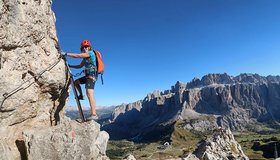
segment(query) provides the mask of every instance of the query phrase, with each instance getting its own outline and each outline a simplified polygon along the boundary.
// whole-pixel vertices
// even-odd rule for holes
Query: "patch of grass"
[[[136,149],[133,142],[131,142],[126,140],[122,140],[120,141],[109,141],[107,145],[107,149],[106,154],[110,159],[114,160],[121,159],[127,155],[127,154],[131,153]]]
[[[268,159],[263,157],[263,152],[261,151],[256,151],[252,148],[254,144],[254,142],[258,142],[262,145],[267,143],[268,142],[276,140],[279,140],[280,134],[280,133],[265,134],[261,134],[252,132],[249,132],[245,133],[240,133],[237,135],[235,135],[235,139],[238,141],[241,146],[244,153],[248,156],[250,160],[266,160]],[[271,160],[273,159],[272,157]]]
[[[232,142],[230,145],[230,147],[232,152],[237,154],[238,152],[236,146],[236,144],[235,146]]]
[[[203,133],[198,131],[190,130],[182,128],[182,127],[184,124],[184,122],[182,121],[177,121],[173,132],[171,136],[172,146],[176,148],[182,148],[182,154],[187,152],[191,152],[195,150],[197,143],[202,140],[206,138],[205,137]]]
[[[166,148],[167,149],[161,150],[160,151],[159,146],[164,145],[162,144],[166,141],[161,141],[150,143],[136,143],[124,140],[120,141],[109,141],[107,149],[107,155],[110,159],[114,160],[115,159],[120,159],[124,158],[127,154],[132,154],[137,160],[164,159],[172,159],[183,157],[183,155],[186,155],[191,152],[196,148],[196,144],[201,140],[203,139],[203,135],[199,132],[188,130],[185,129],[180,127],[180,122],[177,123],[173,126],[175,127],[173,132],[169,141],[171,141],[171,145]]]
[[[213,133],[204,133],[192,130],[184,129],[186,121],[177,121],[174,125],[174,129],[169,140],[171,144],[168,148],[164,150],[160,150],[158,147],[164,143],[164,140],[160,141],[151,143],[136,143],[129,141],[125,140],[117,141],[109,141],[107,149],[107,155],[111,160],[123,159],[127,154],[131,154],[138,160],[163,159],[171,159],[182,158],[195,150],[197,145],[200,141],[205,139]],[[245,133],[238,133],[240,134],[235,133],[235,138],[239,143],[241,145],[242,149],[247,156],[252,160],[268,160],[263,157],[263,151],[256,151],[252,149],[254,142],[259,142],[262,144],[275,140],[279,140],[280,136],[280,132],[273,134],[260,134],[252,132]],[[230,146],[233,153],[237,153],[237,148],[233,144]]]

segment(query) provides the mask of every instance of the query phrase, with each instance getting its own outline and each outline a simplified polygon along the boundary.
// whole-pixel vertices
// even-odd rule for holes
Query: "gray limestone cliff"
[[[172,131],[173,123],[178,119],[184,120],[186,129],[193,129],[201,131],[210,130],[216,127],[222,127],[229,128],[234,131],[253,130],[257,131],[264,130],[272,130],[279,127],[280,113],[280,76],[269,76],[265,77],[255,74],[242,74],[235,77],[224,74],[208,74],[200,79],[196,78],[186,84],[178,82],[168,90],[162,92],[156,91],[148,95],[142,100],[134,103],[118,106],[113,113],[111,119],[111,123],[102,127],[111,134],[112,138],[152,139],[161,137],[161,133]]]
[[[70,156],[63,156],[64,151],[81,153],[88,146],[93,153],[85,152],[88,154],[74,159],[86,159],[95,158],[98,154],[93,156],[91,155],[102,151],[95,143],[98,139],[103,147],[107,142],[109,136],[98,136],[101,127],[93,122],[78,125],[64,118],[64,107],[68,97],[68,77],[64,62],[60,57],[58,50],[58,40],[56,35],[55,18],[54,14],[51,8],[52,0],[36,0],[32,1],[20,0],[0,0],[0,100],[0,159],[49,159],[45,156],[56,156],[56,159],[62,159]],[[66,126],[71,126],[73,130],[82,130],[88,128],[88,131],[94,132],[93,135],[87,136],[82,133],[76,134],[77,139],[87,137],[87,144],[72,143],[70,149],[64,148],[70,146],[59,144],[64,142],[67,130]],[[43,147],[49,147],[40,155],[35,155],[43,151]],[[56,155],[51,155],[55,149],[59,149]],[[58,144],[56,148],[51,144]],[[103,137],[101,142],[99,137]],[[104,148],[102,152],[104,156]],[[85,145],[85,147],[80,146]]]

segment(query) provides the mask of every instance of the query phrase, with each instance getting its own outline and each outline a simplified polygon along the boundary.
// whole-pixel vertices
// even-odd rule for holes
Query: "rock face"
[[[50,125],[59,119],[59,115],[55,115],[56,110],[62,105],[66,98],[59,99],[63,93],[63,89],[66,81],[65,66],[63,61],[59,57],[58,51],[56,47],[58,43],[55,26],[55,18],[51,8],[51,0],[35,1],[28,2],[23,0],[11,1],[13,0],[0,0],[0,7],[1,17],[0,22],[0,50],[1,54],[0,59],[0,96],[1,107],[0,110],[0,126],[11,126],[36,117],[43,123]],[[49,117],[52,117],[51,122]]]
[[[65,88],[66,78],[64,62],[60,61],[58,51],[55,46],[57,45],[57,39],[55,25],[55,18],[51,8],[51,0],[38,1],[10,0],[1,0],[0,3],[0,29],[0,80],[0,131],[1,139],[4,139],[14,154],[16,149],[15,140],[23,140],[22,131],[27,128],[31,128],[35,126],[41,127],[54,125],[59,122],[62,117],[60,111],[64,105],[68,93]],[[50,69],[44,72],[45,68]],[[18,155],[13,156],[18,157]]]
[[[131,154],[127,155],[124,159],[125,160],[136,160],[136,158],[132,155]]]
[[[62,124],[54,127],[41,130],[40,129],[27,131],[24,132],[25,141],[25,145],[28,146],[27,151],[28,159],[44,160],[45,159],[62,159],[85,160],[92,159],[99,160],[108,159],[106,156],[107,140],[108,142],[109,137],[108,133],[103,131],[99,132],[100,128],[99,124],[93,121],[88,122],[81,124],[75,121],[64,121]]]
[[[249,159],[243,152],[240,145],[236,142],[233,136],[233,135],[229,129],[217,129],[215,130],[214,131],[213,136],[200,143],[196,150],[193,154],[200,159],[207,160],[215,160],[219,159],[228,160],[249,160]]]
[[[29,140],[28,145],[33,146],[37,140],[35,137],[39,138],[41,133],[46,130],[50,130],[50,135],[54,129],[62,133],[56,133],[62,135],[66,129],[61,126],[55,127],[62,129],[48,128],[52,126],[58,125],[64,121],[64,106],[69,94],[67,83],[68,77],[64,62],[60,57],[57,49],[58,41],[56,34],[55,21],[55,16],[51,9],[52,0],[36,0],[32,1],[20,0],[0,0],[0,95],[0,159],[24,159],[28,157],[37,159],[34,148],[29,148],[30,153],[26,151],[25,140]],[[34,136],[29,139],[24,139],[23,131],[28,137],[26,130],[34,130]],[[92,126],[94,124],[86,124],[76,128],[81,131],[86,127]],[[93,144],[96,142],[94,138],[89,136],[89,144]],[[68,150],[64,148],[65,151],[80,151],[85,148]],[[95,135],[99,134],[99,129],[95,128]],[[42,140],[41,148],[46,146],[42,143],[47,143]],[[73,147],[79,147],[79,144],[73,144]],[[59,138],[58,134],[53,137]],[[42,129],[42,132],[37,131]],[[41,160],[45,155],[42,155]]]
[[[225,127],[235,131],[252,130],[250,129],[258,130],[255,124],[265,124],[265,122],[272,122],[276,123],[275,127],[280,119],[280,86],[280,76],[269,76],[265,77],[255,74],[242,74],[235,77],[224,74],[208,74],[200,79],[196,78],[186,84],[178,82],[168,90],[163,92],[157,91],[147,95],[143,100],[133,103],[116,107],[111,119],[111,124],[105,125],[103,128],[110,133],[113,139],[124,138],[131,138],[144,139],[152,136],[157,137],[161,137],[155,133],[170,130],[172,130],[172,124],[179,118],[186,122],[185,128],[199,130],[199,131],[210,130],[216,127]]]

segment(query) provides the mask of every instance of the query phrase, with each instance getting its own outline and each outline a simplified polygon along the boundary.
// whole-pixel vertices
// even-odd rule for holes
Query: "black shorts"
[[[95,79],[89,78],[87,77],[89,76],[84,76],[78,79],[81,85],[82,84],[86,84],[85,87],[85,88],[90,89],[94,89],[95,85],[95,83],[97,80],[97,76],[90,76],[94,78]]]

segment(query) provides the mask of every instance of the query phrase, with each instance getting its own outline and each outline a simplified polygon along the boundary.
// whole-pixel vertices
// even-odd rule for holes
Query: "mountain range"
[[[202,77],[201,79],[195,78],[190,82],[186,84],[178,81],[171,89],[163,91],[155,91],[149,94],[143,99],[132,103],[119,105],[113,111],[111,116],[102,128],[109,133],[111,139],[131,139],[135,141],[154,141],[169,137],[174,129],[174,124],[179,120],[183,122],[183,128],[187,129],[191,129],[199,131],[207,131],[217,127],[229,128],[233,131],[245,131],[268,132],[273,132],[280,128],[279,122],[280,118],[280,76],[261,76],[257,74],[241,74],[237,76],[231,76],[225,73],[223,74],[209,74]]]

